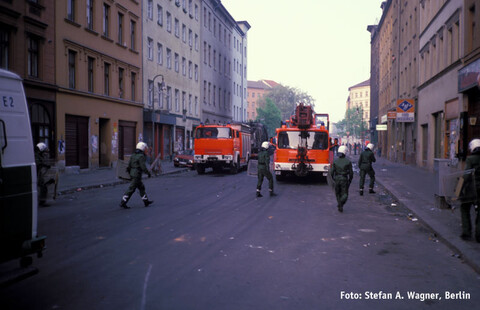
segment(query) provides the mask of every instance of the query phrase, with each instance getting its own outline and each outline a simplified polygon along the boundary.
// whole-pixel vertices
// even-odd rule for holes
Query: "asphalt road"
[[[338,213],[333,191],[329,186],[315,180],[289,179],[276,185],[277,197],[267,197],[267,182],[264,180],[263,198],[255,198],[256,179],[243,172],[236,175],[208,173],[199,176],[194,171],[146,180],[147,193],[156,203],[145,209],[137,193],[129,203],[131,210],[119,209],[118,204],[126,185],[85,191],[63,196],[50,206],[39,210],[39,231],[47,236],[47,250],[43,258],[33,261],[40,270],[38,275],[0,290],[0,309],[196,309],[221,310],[266,309],[473,309],[480,305],[480,277],[459,259],[418,221],[409,217],[407,212],[379,187],[376,194],[360,197],[357,192],[358,178],[356,174],[344,213]],[[460,293],[461,300],[446,299],[447,292]]]

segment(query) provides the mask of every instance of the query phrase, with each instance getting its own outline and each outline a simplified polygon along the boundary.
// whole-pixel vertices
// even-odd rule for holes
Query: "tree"
[[[280,110],[270,98],[266,98],[266,102],[264,107],[257,108],[257,120],[264,124],[267,128],[268,133],[269,137],[275,136],[275,129],[279,127],[281,123],[282,119]]]
[[[294,114],[296,107],[298,103],[302,102],[306,105],[311,105],[313,109],[315,100],[309,95],[305,92],[298,89],[286,86],[280,84],[276,86],[259,101],[259,106],[264,107],[268,98],[280,109],[281,113],[281,120],[288,120],[292,114]]]
[[[336,123],[336,127],[340,136],[351,136],[357,138],[363,138],[363,134],[368,128],[367,124],[363,120],[363,107],[354,107],[347,110],[345,114],[345,118],[340,121]]]

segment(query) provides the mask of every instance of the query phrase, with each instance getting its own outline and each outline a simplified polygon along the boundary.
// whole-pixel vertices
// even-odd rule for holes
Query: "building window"
[[[183,56],[182,58],[182,72],[183,76],[186,76],[186,60]]]
[[[162,44],[158,43],[157,44],[157,59],[158,57],[157,62],[160,65],[164,64],[163,63],[163,48]]]
[[[195,115],[198,115],[198,98],[199,97],[195,96]]]
[[[191,61],[189,61],[188,68],[188,74],[190,79],[192,79],[193,75],[193,69],[192,67],[193,65]]]
[[[183,114],[183,110],[184,112],[186,108],[186,92],[182,92],[182,112]]]
[[[190,93],[189,96],[188,110],[190,113],[191,115],[192,113],[192,96]]]
[[[175,72],[177,72],[178,74],[179,70],[179,56],[176,52],[175,54],[174,59]]]
[[[71,21],[75,21],[75,1],[73,0],[68,0],[67,3],[67,19],[69,19]]]
[[[171,54],[171,50],[167,48],[167,53],[166,58],[167,64],[167,68],[170,69],[172,68]]]
[[[109,11],[110,7],[106,4],[104,4],[103,7],[103,34],[105,37],[109,37]]]
[[[194,47],[193,46],[193,33],[191,29],[189,29],[189,33],[188,38],[190,48]]]
[[[94,5],[93,4],[93,0],[87,0],[86,12],[87,24],[87,28],[91,30],[93,30],[93,21],[94,17],[93,12]]]
[[[148,80],[148,106],[152,108],[153,108],[153,99],[154,85],[152,80]]]
[[[110,86],[110,64],[106,63],[104,63],[104,94],[108,96],[111,93],[109,92]]]
[[[182,40],[185,44],[186,42],[186,28],[185,24],[182,24]]]
[[[175,26],[174,32],[175,30],[175,35],[178,39],[180,35],[180,31],[179,20],[175,18],[174,23],[174,28]]]
[[[131,75],[131,100],[134,101],[135,101],[136,89],[136,73],[132,72]]]
[[[171,106],[172,95],[172,91],[171,87],[168,86],[167,89],[167,109],[170,110],[172,105]]]
[[[179,90],[177,89],[175,89],[175,111],[177,111],[178,113],[179,109]]]
[[[2,28],[0,30],[0,68],[7,69],[9,68],[9,43],[10,35],[9,33],[6,29]]]
[[[87,62],[88,69],[87,67],[88,75],[87,79],[88,87],[88,91],[90,92],[94,92],[94,69],[95,59],[92,57],[88,57],[88,64]]]
[[[131,21],[130,24],[130,41],[131,49],[134,50],[135,50],[136,44],[135,46],[136,37],[135,39],[136,34],[135,33],[136,23],[135,21]]]
[[[195,34],[195,49],[197,52],[199,48],[198,43],[198,36],[199,35]]]
[[[172,22],[171,15],[167,10],[167,21],[166,19],[167,25],[167,31],[171,33],[172,26]]]
[[[124,44],[123,37],[123,14],[119,13],[118,14],[118,43],[122,45]]]
[[[162,6],[158,5],[157,6],[157,21],[158,25],[163,26],[163,10]]]
[[[149,38],[147,38],[147,50],[148,60],[153,60],[153,39]]]
[[[153,20],[153,0],[148,0],[147,3],[147,15],[148,19]]]
[[[158,93],[158,106],[159,108],[163,108],[164,104],[163,99],[163,91],[161,83],[157,83]]]
[[[120,98],[124,98],[124,70],[123,68],[119,68],[119,78],[118,82],[119,90],[119,96]]]
[[[69,88],[75,88],[76,62],[76,52],[69,50],[68,53],[68,66],[69,78],[68,80],[69,84]]]
[[[39,70],[39,40],[35,38],[30,37],[28,40],[28,75],[32,77],[38,77],[39,75],[38,68]]]
[[[198,13],[199,9],[197,4],[195,4],[195,20],[199,21],[198,20]]]
[[[198,81],[198,65],[196,64],[195,63],[194,70],[195,81]]]

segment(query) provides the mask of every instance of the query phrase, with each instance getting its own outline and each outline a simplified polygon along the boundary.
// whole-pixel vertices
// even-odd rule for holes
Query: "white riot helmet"
[[[374,145],[375,144],[369,143],[367,146],[367,148],[373,151]]]
[[[269,143],[270,142],[267,141],[263,142],[261,146],[262,148],[267,149],[269,148]]]
[[[347,147],[343,145],[339,147],[337,152],[346,155]]]
[[[473,139],[469,144],[469,149],[472,153],[478,148],[480,148],[480,139]]]
[[[47,149],[47,145],[45,143],[41,142],[36,145],[38,149],[42,152],[46,150]]]
[[[139,142],[136,146],[136,149],[138,149],[142,151],[145,151],[147,148],[147,144],[143,142]]]

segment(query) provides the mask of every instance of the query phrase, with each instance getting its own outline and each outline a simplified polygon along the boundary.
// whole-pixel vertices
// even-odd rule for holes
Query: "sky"
[[[377,24],[381,17],[382,11],[380,7],[382,0],[242,0],[222,0],[222,3],[236,21],[248,21],[251,27],[247,34],[247,79],[255,81],[263,79],[273,80],[285,86],[294,87],[306,92],[315,99],[315,112],[320,113],[329,113],[331,121],[336,122],[344,118],[349,88],[370,78],[370,34],[367,30],[367,26]]]

